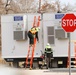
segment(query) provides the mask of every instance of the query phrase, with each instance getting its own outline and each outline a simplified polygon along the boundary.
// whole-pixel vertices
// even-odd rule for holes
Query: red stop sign
[[[73,32],[76,28],[76,18],[74,14],[72,14],[68,13],[70,14],[65,14],[61,20],[62,28],[67,32]]]

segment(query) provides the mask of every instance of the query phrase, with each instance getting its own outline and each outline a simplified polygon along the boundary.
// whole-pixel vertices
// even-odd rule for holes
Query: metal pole
[[[69,75],[71,75],[71,33],[69,31]]]
[[[27,0],[26,1],[26,13],[28,13],[28,7]]]
[[[39,0],[39,11],[40,13],[41,5],[41,0]]]
[[[42,43],[43,51],[44,49],[44,37],[43,33],[44,35],[43,23],[43,13],[41,13],[41,19],[42,31],[42,40],[43,38]]]

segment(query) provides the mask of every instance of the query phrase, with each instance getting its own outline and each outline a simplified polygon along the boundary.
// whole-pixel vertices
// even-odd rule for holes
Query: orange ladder
[[[36,38],[34,38],[34,43],[32,51],[32,54],[30,62],[30,70],[32,67],[33,61],[35,48],[36,42]]]
[[[31,58],[30,63],[30,69],[32,69],[33,60],[34,56],[34,54],[36,43],[36,38],[34,38],[34,44],[32,48],[32,52],[31,56],[30,60]],[[30,49],[29,47],[27,56],[26,61],[26,68],[27,66],[30,53]],[[37,25],[39,28],[40,24],[40,16],[38,16],[38,21]],[[34,16],[34,21],[33,26],[36,26],[36,16]]]
[[[70,63],[69,64],[70,57],[69,59],[70,55],[70,46],[69,44],[68,55],[67,65],[67,69],[69,67]],[[75,62],[74,63],[76,68],[76,42],[74,42],[74,47],[75,57],[74,55]]]

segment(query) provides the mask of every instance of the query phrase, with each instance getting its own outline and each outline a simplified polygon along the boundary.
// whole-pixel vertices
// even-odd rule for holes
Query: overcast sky
[[[72,5],[76,3],[76,0],[61,0],[59,1],[63,4],[64,3],[68,4],[69,3]]]
[[[58,0],[62,3],[60,4],[66,4],[70,3],[72,5],[76,3],[76,0]],[[47,0],[48,2],[52,1],[53,2],[57,0]],[[43,2],[45,0],[41,0]],[[39,0],[35,0],[38,1],[39,1]]]

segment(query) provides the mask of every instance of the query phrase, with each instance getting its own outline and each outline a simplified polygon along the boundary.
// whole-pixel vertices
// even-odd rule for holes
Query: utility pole
[[[28,13],[28,7],[27,0],[26,1],[26,13]]]
[[[39,0],[39,7],[37,12],[41,14],[41,20],[40,18],[41,22],[42,32],[42,40],[43,38],[42,42],[42,46],[44,50],[44,39],[43,30],[44,32],[43,27],[43,11],[41,11],[41,0]]]
[[[42,12],[40,11],[41,7],[41,0],[39,0],[39,4],[38,13]]]

